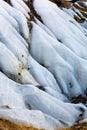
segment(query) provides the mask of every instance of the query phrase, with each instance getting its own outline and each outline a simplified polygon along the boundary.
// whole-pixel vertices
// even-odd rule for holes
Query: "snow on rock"
[[[0,71],[0,108],[7,108],[11,109],[12,108],[25,108],[25,106],[23,102],[22,96],[16,91],[14,89],[12,85],[11,86],[11,82],[10,84],[9,81]]]
[[[85,29],[86,28],[87,30],[87,1],[85,0],[80,0],[76,1],[73,5],[72,2],[66,2],[69,0],[62,0],[62,3],[61,8],[67,13],[71,16],[77,21],[81,24],[80,25],[84,27],[83,29]]]
[[[74,84],[71,83],[71,87],[72,86],[71,88],[68,84],[67,87],[69,87],[71,90],[69,90],[69,94],[72,90],[72,94],[71,94],[73,97],[73,94],[77,94],[75,92],[80,92],[76,90],[79,90],[81,87],[82,91],[85,91],[87,88],[87,81],[86,83],[87,79],[86,80],[87,71],[86,67],[87,65],[87,61],[82,59],[76,55],[68,48],[55,39],[49,36],[43,29],[38,26],[34,24],[33,23],[33,27],[31,35],[31,53],[32,55],[39,56],[37,55],[34,54],[36,52],[33,50],[32,51],[33,47],[34,42],[35,43],[34,47],[38,45],[35,45],[40,43],[41,42],[41,45],[42,43],[42,45],[41,49],[39,49],[40,45],[38,48],[37,52],[38,51],[40,54],[39,50],[40,50],[43,49],[43,45],[45,46],[46,43],[46,46],[50,43],[61,57],[70,64],[73,69],[74,70],[71,70],[78,82],[79,82],[80,86],[75,82],[76,83],[75,87]],[[41,41],[42,38],[43,39],[45,40],[43,41],[42,42]],[[36,40],[37,38],[38,36],[38,40]],[[46,50],[42,50],[45,51],[46,54]],[[35,40],[35,41],[32,40],[36,39]],[[35,33],[36,31],[37,33]],[[38,32],[37,31],[38,29]],[[52,51],[51,52],[52,54]],[[64,76],[64,73],[63,74]],[[73,91],[74,90],[74,93]]]
[[[44,30],[52,37],[55,39],[56,39],[55,35],[48,29],[50,28],[46,28],[48,27],[43,24],[37,19],[36,18],[36,23]]]
[[[16,0],[11,0],[11,3],[13,5],[14,8],[18,9],[18,10],[20,10],[20,12],[22,12],[26,17],[29,18],[28,12],[26,11],[27,10],[27,8],[25,7],[25,4],[22,2],[22,0],[19,1],[19,0],[16,1]],[[29,8],[28,9],[29,9]]]
[[[4,119],[8,120],[12,122],[25,124],[25,126],[32,126],[37,129],[54,130],[61,127],[65,127],[70,126],[77,122],[87,122],[87,104],[81,100],[80,103],[77,100],[77,104],[72,104],[73,100],[78,99],[79,96],[86,99],[87,93],[87,31],[86,27],[84,28],[78,23],[74,20],[74,15],[79,14],[83,17],[82,12],[78,9],[82,9],[82,6],[87,7],[86,2],[76,2],[75,6],[68,9],[64,8],[60,9],[57,5],[52,2],[48,0],[35,0],[31,1],[27,0],[10,0],[8,5],[7,1],[0,0],[0,119]]]
[[[38,81],[38,84],[39,82],[41,86],[42,84],[42,90],[46,91],[48,93],[53,96],[65,101],[68,101],[68,99],[63,95],[61,90],[58,85],[55,79],[51,73],[44,67],[39,64],[39,63],[34,60],[32,56],[29,56],[29,61],[28,59],[30,69],[29,69],[34,78]]]
[[[28,27],[27,20],[22,13],[18,10],[14,8],[13,8],[9,5],[7,4],[9,3],[4,2],[6,1],[0,0],[0,6],[4,8],[9,14],[10,15],[16,20],[19,26],[19,30],[20,32],[27,41],[29,41],[29,31]]]
[[[63,92],[64,93],[68,96],[73,96],[73,94],[79,95],[80,93],[81,95],[81,90],[80,86],[75,78],[73,74],[74,71],[72,66],[67,63],[57,52],[48,41],[49,40],[45,39],[46,37],[47,36],[43,37],[44,35],[42,34],[41,36],[42,31],[41,33],[42,30],[41,29],[39,34],[39,27],[35,24],[33,22],[33,27],[32,29],[31,36],[30,51],[32,55],[39,63],[44,65],[50,72],[52,72],[60,86],[60,87]],[[79,91],[77,91],[73,89],[72,89],[71,85],[73,85],[73,87],[74,87]],[[66,72],[68,75],[68,77],[66,77]],[[34,48],[38,47],[37,48],[37,49]],[[37,39],[38,36],[38,41]],[[43,41],[41,40],[44,39]],[[37,33],[35,33],[36,31]],[[43,50],[43,54],[42,52]],[[53,57],[54,55],[54,59]],[[38,29],[38,32],[37,31]]]
[[[25,67],[27,67],[27,58],[29,54],[28,55],[28,51],[25,45],[23,45],[27,42],[24,41],[23,43],[22,37],[20,37],[19,33],[13,28],[12,27],[8,22],[9,21],[6,21],[4,17],[0,15],[0,17],[2,25],[0,25],[0,32],[1,36],[0,34],[0,39],[3,43],[4,42],[5,45],[13,52],[14,52],[15,56],[17,56],[20,61],[22,62]],[[3,29],[5,25],[7,25],[5,29],[4,31]],[[11,34],[11,38],[9,40],[9,38]]]
[[[11,16],[10,16],[6,10],[0,6],[0,15],[4,16],[13,27],[18,31],[19,31],[19,27],[17,21]]]
[[[47,0],[41,0],[43,1],[35,0],[34,1],[34,5],[35,9],[39,15],[40,15],[42,19],[44,24],[55,34],[56,38],[69,48],[79,56],[85,59],[87,59],[87,52],[86,54],[87,48],[86,49],[87,45],[87,36],[86,38],[84,34],[82,34],[82,32],[77,28],[79,27],[77,27],[70,22],[68,22],[63,18],[64,16],[62,15],[61,17],[61,11],[60,9],[58,10],[56,5],[55,5]],[[67,15],[65,15],[65,16],[67,20]],[[83,35],[82,36],[82,37],[79,36]],[[66,32],[68,33],[65,33]]]
[[[77,120],[78,120],[80,116],[83,112],[86,113],[87,109],[84,105],[80,104],[74,105],[76,104],[65,103],[58,99],[53,97],[39,89],[31,85],[22,85],[15,82],[7,78],[4,74],[0,73],[0,82],[1,86],[0,87],[1,102],[1,108],[9,108],[11,109],[16,108],[16,109],[18,108],[27,110],[27,108],[29,109],[38,110],[42,111],[42,112],[47,114],[48,115],[53,117],[55,122],[55,120],[57,120],[63,124],[61,125],[65,125],[68,126],[72,124]],[[5,83],[6,81],[6,85],[3,84]],[[11,96],[11,100],[10,98],[9,96]],[[83,115],[87,116],[85,114]],[[4,88],[4,93],[3,91]],[[8,94],[11,93],[10,95]],[[12,93],[12,97],[11,95]],[[20,112],[22,112],[21,110]],[[5,82],[4,81],[5,79]]]
[[[75,1],[71,0],[61,0],[59,4],[58,2],[60,1],[54,0],[49,0],[51,1],[58,5],[59,7],[65,11],[70,15],[78,22],[81,24],[81,22],[83,26],[84,22],[86,22],[87,24],[87,14],[86,16],[87,8],[87,1],[85,0],[79,0]]]
[[[30,126],[34,128],[40,129],[53,130],[58,128],[63,127],[63,125],[55,119],[51,117],[46,114],[42,113],[41,111],[35,110],[19,109],[16,108],[12,109],[0,109],[0,118],[5,118],[16,123],[22,123],[26,125],[26,126]]]
[[[30,10],[28,6],[22,1],[24,0],[16,0],[26,11],[28,14],[30,11]],[[18,8],[18,10],[19,10],[19,9]]]
[[[75,104],[65,103],[60,100],[55,98],[52,96],[51,96],[48,94],[36,88],[33,87],[35,86],[30,86],[29,88],[28,86],[22,89],[23,96],[27,105],[28,104],[30,105],[32,109],[36,110],[40,110],[45,113],[53,117],[58,120],[62,123],[66,125],[67,126],[71,125],[72,124],[77,120],[79,119],[80,115],[82,112],[83,110],[85,114],[87,110],[87,109],[84,105],[80,104],[76,104],[75,106]],[[28,89],[33,90],[34,90],[34,94],[33,92],[29,94],[28,91]],[[87,114],[86,115],[87,117]]]
[[[26,100],[25,100],[27,95],[25,94],[28,94],[30,96],[34,94],[38,91],[40,90],[35,88],[35,87],[27,85],[22,85],[15,82],[9,79],[3,74],[0,71],[0,85],[1,83],[0,90],[0,117],[5,117],[9,119],[11,119],[15,122],[20,121],[18,122],[24,123],[29,125],[29,124],[33,123],[33,125],[38,123],[40,125],[44,127],[49,126],[51,129],[63,126],[63,124],[62,124],[54,118],[53,118],[50,116],[46,114],[42,114],[41,112],[37,111],[37,112],[33,110],[27,110],[26,105]],[[41,113],[40,116],[37,114]],[[27,119],[30,118],[31,118],[31,120]],[[5,84],[6,81],[6,86]],[[28,90],[29,88],[29,92]],[[35,114],[35,118],[34,116]],[[40,121],[39,119],[40,117]]]
[[[21,63],[14,55],[4,44],[0,42],[0,50],[1,48],[0,55],[0,67],[3,72],[11,78],[17,81],[17,82],[24,83],[28,83],[36,85],[39,85],[35,80],[31,74],[30,74],[28,70],[25,69]]]

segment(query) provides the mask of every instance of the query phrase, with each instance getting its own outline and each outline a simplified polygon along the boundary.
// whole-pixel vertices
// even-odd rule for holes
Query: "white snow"
[[[54,34],[58,40],[62,42],[62,44],[66,45],[69,48],[79,56],[85,59],[87,59],[87,52],[86,54],[87,48],[87,36],[86,38],[84,34],[82,34],[82,33],[79,29],[79,28],[75,26],[75,25],[70,22],[66,20],[64,20],[64,16],[67,20],[67,14],[66,14],[62,12],[63,15],[61,15],[61,11],[59,8],[57,11],[57,6],[56,6],[52,3],[47,0],[41,0],[43,1],[35,0],[34,1],[34,5],[35,9],[37,12],[41,17],[44,23]]]
[[[0,6],[4,8],[9,14],[10,15],[14,18],[16,18],[14,19],[18,22],[19,26],[20,32],[28,42],[29,40],[29,31],[26,18],[24,16],[20,11],[14,8],[13,8],[6,3],[5,1],[1,0],[0,1]]]
[[[20,109],[16,109],[18,108],[14,109],[6,109],[8,110],[4,109],[0,109],[0,117],[3,117],[9,119],[9,120],[14,122],[21,123],[32,126],[39,129],[43,129],[52,130],[63,126],[62,124],[55,119],[51,117],[46,114],[42,113],[41,111],[35,110]]]
[[[64,127],[73,125],[77,121],[82,118],[81,122],[87,122],[87,106],[80,103],[75,104],[71,103],[72,98],[76,97],[81,96],[85,97],[87,92],[87,31],[85,22],[83,23],[84,29],[80,24],[75,21],[73,17],[75,12],[70,9],[64,9],[62,10],[54,4],[48,0],[34,0],[33,5],[34,9],[41,18],[43,22],[40,22],[38,17],[34,16],[35,21],[29,21],[30,18],[29,13],[31,12],[29,8],[25,2],[28,0],[11,0],[11,5],[4,1],[5,0],[0,0],[0,118],[5,118],[11,121],[21,123],[32,126],[39,129],[54,130],[60,127]],[[28,25],[28,21],[31,26],[31,30]],[[86,6],[86,3],[83,4]],[[78,10],[76,10],[79,14]]]
[[[31,47],[30,51],[33,56],[39,63],[44,65],[50,72],[52,72],[60,86],[63,92],[69,96],[69,93],[71,97],[72,96],[74,96],[72,95],[78,93],[78,94],[76,95],[81,94],[81,90],[79,85],[76,80],[73,74],[74,72],[73,67],[66,62],[57,52],[55,49],[55,48],[49,43],[54,42],[50,40],[50,36],[47,40],[46,36],[44,36],[43,30],[40,30],[40,29],[37,25],[33,23],[33,26],[31,34],[31,40],[30,49]],[[74,94],[73,91],[71,95],[70,92],[71,91],[72,91],[72,87],[70,85],[71,82],[71,85],[77,89],[78,90],[77,92],[75,89]],[[66,74],[67,72],[68,76],[66,78]],[[38,47],[37,48],[37,49],[34,48]],[[44,39],[43,41],[41,40]],[[37,31],[38,29],[38,33]],[[37,38],[38,36],[38,40]],[[43,50],[43,54],[42,52]],[[54,59],[53,57],[54,55]],[[69,89],[71,88],[71,90]],[[55,43],[55,40],[54,41]]]
[[[81,113],[82,113],[80,109],[84,109],[82,110],[87,111],[87,108],[81,104],[73,105],[75,104],[65,103],[60,100],[53,97],[46,93],[31,85],[21,85],[7,78],[4,74],[0,73],[0,79],[1,87],[0,85],[1,93],[1,108],[4,107],[6,108],[8,105],[8,107],[13,109],[14,108],[18,109],[16,108],[25,109],[24,108],[26,104],[28,108],[29,104],[30,106],[33,110],[39,110],[46,114],[51,116],[62,123],[62,125],[68,125],[68,126],[75,122],[79,117]],[[10,91],[12,95],[11,98],[12,96],[11,100],[8,94],[9,94]],[[3,89],[5,89],[4,93],[3,94]],[[5,82],[8,83],[5,85],[4,86]],[[28,109],[26,108],[25,108],[26,111]],[[18,106],[15,105],[18,104]],[[4,83],[4,79],[5,81]],[[21,110],[20,112],[22,112]],[[22,114],[21,115],[22,117]],[[15,120],[15,117],[14,118]]]

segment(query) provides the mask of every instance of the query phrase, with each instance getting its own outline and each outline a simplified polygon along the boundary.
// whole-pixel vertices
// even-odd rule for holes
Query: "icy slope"
[[[82,27],[75,19],[66,13],[68,9],[62,8],[62,10],[55,4],[48,0],[12,0],[8,1],[0,0],[0,118],[3,125],[4,125],[4,121],[9,121],[19,124],[23,124],[26,126],[39,129],[54,130],[58,129],[61,127],[68,127],[76,123],[81,122],[87,122],[87,97],[86,99],[87,93],[87,32],[86,28]],[[4,127],[9,128],[9,124]],[[77,104],[72,103],[77,101]]]

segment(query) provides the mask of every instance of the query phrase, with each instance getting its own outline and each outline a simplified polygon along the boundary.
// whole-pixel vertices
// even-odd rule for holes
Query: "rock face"
[[[80,1],[76,2],[72,5],[71,1],[59,0],[61,1],[53,0],[5,0],[0,0],[0,129],[3,130],[7,129],[12,130],[61,130],[77,130],[79,126],[79,128],[83,129],[87,128],[87,65],[87,28],[86,30],[87,20],[86,16],[87,10],[87,1]],[[81,20],[83,21],[79,21],[78,18]]]

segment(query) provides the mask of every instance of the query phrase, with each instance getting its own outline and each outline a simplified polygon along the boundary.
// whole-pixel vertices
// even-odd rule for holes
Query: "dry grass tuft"
[[[11,121],[7,120],[9,119],[0,118],[0,130],[41,130],[43,129],[34,128],[32,125],[28,126],[25,125],[20,123],[15,123]]]
[[[18,123],[13,123],[15,122],[9,121],[9,120],[4,118],[0,118],[0,130],[44,130],[46,129],[41,129],[33,127],[32,125],[28,126],[24,124]],[[80,123],[76,124],[68,128],[60,128],[62,129],[59,128],[55,130],[87,130],[87,123]]]

